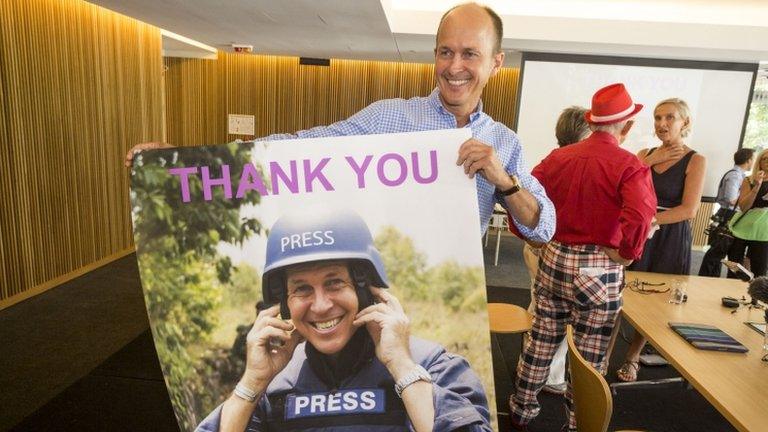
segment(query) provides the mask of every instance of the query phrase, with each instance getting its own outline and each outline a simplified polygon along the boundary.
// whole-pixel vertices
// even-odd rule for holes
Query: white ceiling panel
[[[91,2],[222,50],[230,50],[232,43],[253,45],[254,53],[325,58],[358,59],[417,62],[433,61],[434,35],[441,14],[458,0],[292,0],[275,1],[257,0],[91,0]],[[634,0],[488,0],[490,4],[500,13],[505,25],[503,48],[514,52],[529,51],[726,61],[755,62],[768,58],[768,0]],[[515,64],[515,56],[510,56],[509,64]]]

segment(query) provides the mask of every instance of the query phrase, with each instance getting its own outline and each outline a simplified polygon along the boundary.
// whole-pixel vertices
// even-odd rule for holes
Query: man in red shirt
[[[656,199],[649,168],[620,146],[633,124],[632,118],[642,109],[642,105],[634,103],[623,84],[613,84],[597,91],[593,97],[591,109],[584,115],[593,133],[581,142],[554,150],[531,173],[540,181],[556,208],[557,226],[553,240],[543,249],[535,284],[536,309],[531,336],[519,363],[515,394],[510,399],[512,429],[524,430],[540,409],[536,396],[546,382],[553,353],[565,336],[565,326],[570,323],[574,327],[576,344],[584,358],[601,371],[611,334],[622,304],[621,291],[624,284],[624,267],[640,256],[656,210]],[[565,399],[569,412],[568,430],[576,430],[570,385]]]

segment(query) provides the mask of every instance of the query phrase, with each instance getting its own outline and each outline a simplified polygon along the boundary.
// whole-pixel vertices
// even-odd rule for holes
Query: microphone
[[[757,307],[757,302],[761,301],[764,303],[768,303],[768,277],[762,276],[756,278],[751,281],[748,287],[748,293],[752,298],[752,305]]]

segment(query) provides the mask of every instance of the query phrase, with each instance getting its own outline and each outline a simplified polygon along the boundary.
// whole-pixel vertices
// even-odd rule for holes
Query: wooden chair
[[[586,361],[578,350],[575,344],[573,327],[569,325],[567,328],[568,358],[570,370],[575,415],[579,432],[606,432],[611,419],[613,402],[609,387],[603,376]],[[636,431],[622,431],[626,432],[638,432]]]
[[[489,324],[491,332],[495,333],[512,334],[528,332],[532,326],[532,316],[528,311],[517,305],[504,303],[488,303],[489,320]]]
[[[496,396],[497,411],[500,416],[508,415],[509,407],[506,397],[502,396],[510,392],[509,382],[514,386],[516,375],[516,365],[517,359],[509,355],[510,351],[518,351],[511,348],[516,345],[522,347],[524,334],[532,328],[532,315],[520,306],[503,303],[489,303],[488,307],[492,346],[492,354],[494,362],[493,372],[496,389]]]

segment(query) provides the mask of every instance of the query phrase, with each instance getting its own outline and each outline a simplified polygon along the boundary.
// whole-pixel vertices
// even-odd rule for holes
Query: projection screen
[[[692,132],[685,140],[688,145],[708,159],[703,197],[710,199],[716,195],[718,183],[722,175],[733,166],[733,153],[740,147],[758,64],[681,61],[532,53],[523,53],[522,76],[518,102],[517,132],[521,140],[526,164],[532,168],[557,146],[554,131],[557,118],[563,109],[572,105],[580,105],[589,108],[592,94],[599,88],[617,82],[623,82],[636,102],[646,105],[635,119],[636,123],[622,147],[634,153],[641,149],[660,145],[660,141],[654,136],[653,109],[659,101],[672,97],[683,98],[692,110]]]

